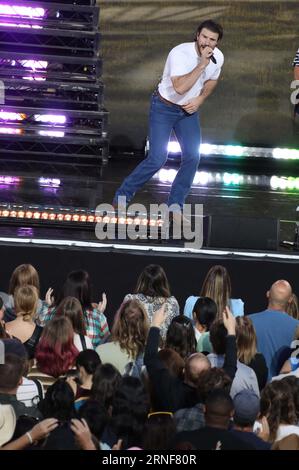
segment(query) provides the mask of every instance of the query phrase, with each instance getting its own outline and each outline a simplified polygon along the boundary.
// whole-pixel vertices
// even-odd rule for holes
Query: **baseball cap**
[[[243,424],[251,423],[253,424],[257,417],[260,410],[260,399],[258,395],[253,391],[249,389],[245,389],[236,394],[233,400],[235,412],[234,413],[234,421],[238,423],[245,423]]]

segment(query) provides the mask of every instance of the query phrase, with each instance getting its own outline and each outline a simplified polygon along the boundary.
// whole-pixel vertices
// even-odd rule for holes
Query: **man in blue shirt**
[[[289,316],[286,312],[287,305],[292,299],[292,289],[289,283],[285,280],[277,280],[271,287],[267,293],[268,301],[268,305],[267,309],[261,312],[250,315],[252,321],[257,335],[257,345],[258,351],[264,355],[268,368],[268,380],[270,381],[273,376],[278,375],[284,353],[290,346],[295,334],[295,328],[299,325],[299,321]]]

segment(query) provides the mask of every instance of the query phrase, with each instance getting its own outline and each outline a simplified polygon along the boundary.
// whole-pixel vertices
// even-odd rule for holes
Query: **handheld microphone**
[[[217,62],[213,54],[210,56],[211,61],[215,64],[217,64]]]

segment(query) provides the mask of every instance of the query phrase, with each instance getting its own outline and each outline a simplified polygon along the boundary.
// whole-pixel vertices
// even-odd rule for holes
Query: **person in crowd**
[[[160,325],[162,325],[164,320],[164,306],[155,313],[149,333],[144,360],[146,366],[150,384],[155,396],[155,411],[161,410],[175,412],[181,408],[192,407],[198,402],[197,390],[198,381],[203,371],[209,369],[211,365],[207,357],[201,353],[195,353],[188,357],[183,378],[171,374],[167,366],[160,360],[158,352]],[[234,377],[236,370],[236,366],[235,321],[231,313],[225,318],[228,334],[226,340],[226,355],[223,367],[227,372],[229,376]]]
[[[298,298],[296,294],[294,292],[290,301],[287,305],[286,308],[286,313],[295,319],[299,320],[299,309]]]
[[[74,331],[71,323],[69,319],[65,317],[55,317],[45,325],[44,329],[35,353],[37,372],[41,372],[55,378],[57,378],[67,373],[70,369],[74,368],[76,357],[78,356],[79,352],[74,344]],[[30,375],[34,376],[34,371],[30,371]]]
[[[44,418],[57,418],[61,422],[65,422],[77,417],[76,411],[74,407],[74,394],[72,389],[65,378],[60,378],[53,383],[47,390],[44,399],[39,403],[38,407],[40,411]]]
[[[197,394],[198,400],[194,407],[184,408],[177,411],[174,416],[175,417],[177,432],[186,431],[191,431],[205,427],[204,410],[204,404],[210,392],[215,389],[220,389],[225,390],[229,393],[231,388],[232,380],[224,370],[219,368],[213,367],[202,372],[198,378],[197,385]]]
[[[142,303],[136,300],[130,300],[123,303],[115,316],[112,331],[111,341],[98,346],[96,350],[100,357],[103,363],[109,363],[115,366],[122,375],[130,369],[131,373],[140,376],[142,365],[143,367],[143,357],[149,326],[147,313]]]
[[[269,425],[270,432],[269,441],[271,442],[278,441],[291,434],[295,434],[299,435],[299,430],[296,412],[292,390],[288,383],[284,380],[276,380],[267,384],[263,391],[262,390],[260,405],[260,415],[266,417]]]
[[[145,423],[143,434],[142,449],[147,450],[151,450],[155,451],[160,450],[170,450],[173,439],[176,432],[176,425],[175,421],[171,412],[165,412],[152,412],[148,414],[148,418]]]
[[[245,389],[236,394],[233,400],[234,406],[233,424],[234,422],[233,428],[231,431],[235,436],[253,446],[257,450],[270,450],[271,444],[260,437],[254,431],[254,425],[259,415],[260,409],[260,398],[251,390]],[[269,439],[269,430],[267,430],[266,439]],[[264,427],[267,420],[263,419]]]
[[[171,295],[169,283],[164,269],[159,265],[150,264],[146,267],[139,276],[134,294],[129,294],[125,296],[124,302],[134,299],[139,301],[144,307],[149,319],[149,323],[151,323],[154,313],[165,303],[166,314],[164,323],[161,328],[161,335],[162,339],[165,339],[167,330],[173,318],[180,314],[179,305],[175,297]]]
[[[226,268],[220,265],[215,265],[210,268],[204,280],[200,294],[200,297],[208,297],[214,300],[217,306],[217,318],[222,318],[222,313],[225,309],[227,305],[235,317],[244,315],[244,302],[240,299],[231,298],[231,294],[232,292],[230,276]],[[194,306],[199,296],[191,296],[187,298],[184,309],[184,315],[192,318]]]
[[[99,344],[103,343],[109,338],[110,334],[106,317],[104,313],[107,303],[106,295],[103,292],[102,301],[98,304],[92,303],[92,294],[91,283],[89,275],[86,271],[80,270],[69,273],[60,294],[57,298],[53,299],[53,289],[49,288],[47,292],[46,299],[47,307],[40,312],[38,319],[38,323],[43,325],[53,317],[58,306],[65,297],[74,297],[80,301],[83,312],[86,334],[92,341],[93,348],[96,348]]]
[[[86,330],[84,320],[84,316],[81,304],[77,298],[73,297],[65,297],[58,306],[55,315],[57,317],[62,316],[66,316],[71,322],[73,327],[74,333],[74,344],[78,351],[82,351],[86,349],[93,349],[92,343],[90,338],[86,334]]]
[[[257,338],[257,346],[258,350],[265,358],[268,369],[268,382],[274,376],[278,374],[283,364],[286,350],[289,350],[290,345],[294,337],[296,328],[299,324],[299,321],[289,316],[286,312],[287,306],[292,299],[292,289],[288,281],[284,280],[279,280],[273,283],[266,295],[268,300],[267,309],[261,312],[250,315],[250,318],[254,326]]]
[[[236,437],[233,433],[229,431],[229,426],[234,413],[234,407],[232,399],[227,391],[219,389],[212,390],[207,398],[204,406],[205,420],[206,425],[198,430],[178,433],[175,439],[175,443],[176,445],[181,442],[190,442],[194,448],[200,450],[254,450],[253,446]]]
[[[125,376],[121,378],[121,382],[115,392],[112,404],[112,410],[111,419],[109,425],[109,429],[112,436],[114,433],[114,439],[107,442],[104,435],[101,439],[112,447],[120,438],[122,441],[122,449],[127,449],[133,446],[141,447],[142,443],[144,427],[149,411],[149,397],[142,383],[138,378]]]
[[[174,350],[185,360],[192,354],[196,352],[196,340],[193,326],[191,320],[183,315],[178,315],[180,316],[174,317],[168,328],[166,336],[165,348],[166,347]]]
[[[37,314],[38,296],[38,292],[36,286],[25,285],[15,289],[14,294],[14,307],[16,315],[16,319],[6,323],[6,330],[9,335],[20,340],[25,346],[29,359],[33,359],[36,348],[42,333],[42,327],[35,324],[35,319]]]
[[[36,406],[25,406],[22,402],[17,399],[17,390],[22,381],[25,365],[25,359],[15,354],[12,354],[5,351],[5,363],[0,365],[0,405],[11,405],[13,408],[17,418],[22,415],[26,414],[34,417],[41,418],[41,415]]]
[[[1,427],[0,432],[0,450],[21,450],[36,447],[36,444],[44,440],[51,432],[57,428],[58,424],[57,419],[53,418],[46,419],[36,423],[36,420],[32,420],[32,417],[26,416],[27,421],[31,421],[31,427],[27,428],[28,430],[21,435],[17,435],[13,434],[17,431],[18,422],[15,421],[15,416],[11,416],[11,411],[9,411],[9,415],[5,414],[4,419],[4,427]],[[13,410],[13,408],[9,405],[1,406],[0,407],[0,422],[2,421],[3,413],[3,408],[7,409],[6,406]],[[13,432],[12,440],[9,438]]]
[[[212,346],[210,342],[210,328],[212,324],[216,318],[217,314],[217,305],[213,300],[208,297],[199,297],[196,301],[193,308],[193,313],[194,329],[197,343],[196,350],[199,352],[208,353],[212,352]]]
[[[100,444],[100,448],[105,451],[104,446],[101,442],[102,436],[107,425],[109,420],[109,415],[106,409],[102,404],[95,400],[90,399],[84,402],[80,408],[78,412],[79,416],[81,420],[85,420],[92,434],[97,440]]]
[[[268,370],[264,356],[260,353],[257,352],[257,342],[255,330],[249,316],[242,317],[236,317],[236,334],[237,350],[238,360],[242,363],[252,368],[256,374],[260,391],[263,389],[267,382]]]
[[[207,356],[213,368],[214,367],[223,367],[226,352],[226,338],[228,334],[225,324],[220,320],[216,320],[212,325],[210,331],[210,339],[213,349],[213,353],[211,353]],[[237,363],[237,369],[235,374],[230,392],[232,398],[240,391],[244,389],[251,389],[259,396],[260,394],[256,374],[252,369],[238,360]],[[227,307],[223,315],[228,314],[232,315]]]
[[[116,392],[121,383],[122,378],[119,372],[113,365],[109,364],[100,364],[96,369],[93,378],[92,386],[90,394],[90,399],[97,401],[102,404],[107,411],[111,413],[112,406]]]
[[[16,396],[17,400],[23,403],[27,407],[36,406],[40,400],[44,398],[44,392],[42,384],[37,380],[28,379],[27,376],[30,366],[30,362],[28,358],[27,352],[23,344],[18,339],[6,338],[8,337],[2,338],[0,335],[0,339],[2,339],[3,343],[5,354],[12,354],[17,356],[24,361],[24,369],[22,375],[22,380],[20,384],[17,389]]]
[[[9,284],[9,289],[8,294],[0,291],[0,295],[4,301],[5,311],[5,321],[8,322],[11,320],[15,319],[15,301],[14,296],[17,288],[26,286],[30,285],[35,287],[39,296],[40,294],[40,284],[38,272],[36,270],[31,264],[23,264],[16,267],[11,276]],[[37,314],[39,314],[43,307],[43,302],[40,298],[38,300],[36,310]]]
[[[87,349],[80,352],[77,357],[76,360],[77,377],[73,377],[71,376],[67,378],[68,383],[70,384],[73,390],[75,398],[75,406],[77,410],[90,396],[93,383],[93,378],[96,370],[99,365],[101,365],[101,359],[95,351],[91,349]]]
[[[291,344],[288,352],[286,349],[286,353],[289,357],[288,358],[284,363],[280,371],[280,374],[285,374],[296,371],[299,367],[299,356],[298,358],[299,352],[299,326],[297,326],[295,332],[294,339]]]

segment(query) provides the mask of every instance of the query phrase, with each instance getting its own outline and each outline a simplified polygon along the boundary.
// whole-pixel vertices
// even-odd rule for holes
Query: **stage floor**
[[[204,164],[200,166],[189,196],[186,202],[193,204],[203,204],[204,215],[228,217],[252,217],[260,219],[272,218],[280,220],[280,251],[292,253],[291,245],[282,245],[283,241],[293,242],[295,232],[299,189],[288,189],[286,171],[281,175],[264,166],[238,168],[236,172],[231,166],[226,172],[222,165],[221,172]],[[40,168],[25,170],[1,170],[0,181],[0,204],[6,204],[40,208],[46,207],[93,210],[101,203],[111,203],[115,191],[122,181],[138,163],[138,159],[124,155],[109,160],[108,164],[98,168],[70,169],[66,171],[61,168],[44,169],[42,174]],[[53,226],[37,224],[26,220],[9,224],[1,220],[1,237],[57,239],[97,241],[94,230],[88,229],[64,228],[62,224]],[[136,196],[132,202],[139,202],[147,207],[152,203],[161,203],[166,202],[175,173],[176,163],[172,160],[164,167],[163,171],[151,179]],[[52,177],[60,180],[60,184],[43,186],[40,177],[48,178]],[[11,176],[15,179],[5,180],[5,176]]]

